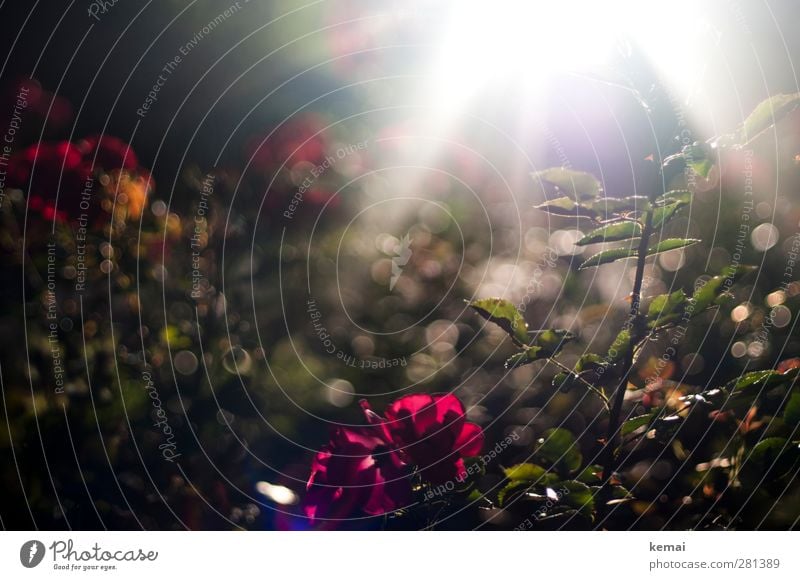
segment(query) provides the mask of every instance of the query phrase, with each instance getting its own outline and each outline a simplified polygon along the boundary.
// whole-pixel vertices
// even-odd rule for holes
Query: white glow
[[[444,28],[440,52],[434,63],[432,90],[432,99],[442,106],[450,107],[463,103],[474,95],[476,91],[494,81],[514,80],[526,86],[557,69],[585,69],[603,63],[612,45],[613,37],[607,30],[614,22],[606,3],[583,0],[564,0],[553,2],[539,2],[504,0],[489,2],[474,0],[454,1]]]
[[[541,2],[529,0],[452,0],[443,29],[439,51],[432,64],[430,85],[424,88],[426,103],[443,108],[445,115],[454,116],[474,97],[495,85],[507,91],[509,83],[531,94],[541,93],[553,73],[602,74],[621,37],[631,39],[666,81],[676,85],[681,96],[688,96],[701,80],[705,63],[698,53],[698,44],[713,34],[695,6],[680,0],[670,5],[634,0],[560,0]]]
[[[298,496],[290,489],[284,486],[271,484],[262,480],[256,484],[257,491],[276,503],[282,505],[292,505],[298,502]]]

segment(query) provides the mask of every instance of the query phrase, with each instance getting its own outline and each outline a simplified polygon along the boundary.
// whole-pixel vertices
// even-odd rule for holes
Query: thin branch
[[[603,392],[588,381],[559,361],[554,358],[547,359],[558,367],[563,371],[578,378],[584,385],[588,389],[600,398],[606,410],[610,411],[608,399],[604,392]]]
[[[644,275],[644,270],[648,249],[649,239],[652,234],[652,212],[646,212],[645,222],[637,253],[637,264],[631,303],[630,318],[630,343],[626,353],[620,381],[613,395],[613,401],[609,416],[609,421],[605,444],[601,453],[604,483],[601,492],[600,510],[604,511],[611,492],[610,482],[616,467],[616,442],[620,429],[620,418],[629,375],[633,365],[634,347],[639,341],[641,293]]]

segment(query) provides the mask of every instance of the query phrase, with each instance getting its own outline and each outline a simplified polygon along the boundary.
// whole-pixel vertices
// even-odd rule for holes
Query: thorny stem
[[[617,465],[616,442],[620,429],[620,418],[629,375],[633,365],[634,349],[639,340],[640,328],[639,314],[644,271],[652,228],[652,211],[647,211],[645,218],[645,222],[637,253],[637,262],[628,324],[630,335],[630,339],[623,365],[620,382],[612,396],[613,400],[609,415],[609,419],[605,443],[601,453],[601,463],[603,470],[604,483],[600,495],[601,500],[599,510],[602,517],[607,507],[607,503],[611,498],[611,481]]]

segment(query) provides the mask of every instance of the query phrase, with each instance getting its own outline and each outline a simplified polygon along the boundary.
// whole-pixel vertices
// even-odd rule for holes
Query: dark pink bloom
[[[407,470],[397,454],[389,449],[380,429],[368,426],[361,428],[338,428],[333,432],[331,440],[314,458],[303,507],[305,515],[311,519],[344,519],[358,514],[377,515],[388,513],[408,505],[411,500],[411,488]]]
[[[310,519],[321,518],[342,519],[356,514],[379,515],[394,511],[409,504],[411,500],[411,474],[415,466],[423,481],[438,484],[463,478],[466,474],[464,458],[476,456],[481,452],[484,436],[480,426],[466,421],[464,406],[453,394],[436,395],[416,394],[403,397],[390,404],[383,418],[374,412],[366,401],[360,402],[369,424],[359,428],[340,428],[334,431],[330,443],[317,454],[313,462],[303,510]]]
[[[463,458],[476,456],[481,452],[484,436],[481,428],[476,424],[466,421],[465,410],[458,398],[451,394],[438,395],[412,394],[401,398],[390,404],[385,413],[385,421],[382,425],[387,437],[409,463],[418,467],[424,480],[436,484],[464,477],[466,473]]]

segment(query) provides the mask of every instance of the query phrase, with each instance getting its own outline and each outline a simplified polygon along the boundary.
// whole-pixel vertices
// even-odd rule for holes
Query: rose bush
[[[89,137],[77,143],[67,141],[35,143],[14,155],[9,162],[8,185],[28,192],[28,208],[48,221],[67,222],[77,220],[83,212],[93,221],[111,210],[112,201],[116,196],[118,205],[128,207],[128,215],[135,218],[139,216],[149,190],[152,186],[152,180],[148,172],[140,167],[137,156],[129,144],[115,137],[104,135]],[[100,193],[100,199],[84,198],[84,193],[92,197]],[[95,190],[95,178],[101,187]]]

